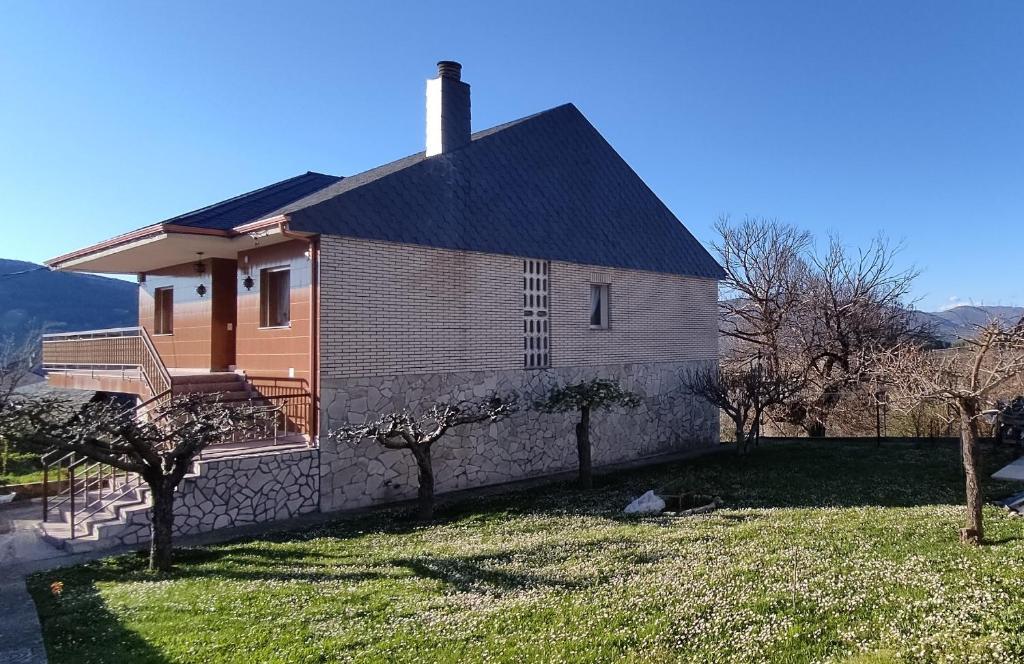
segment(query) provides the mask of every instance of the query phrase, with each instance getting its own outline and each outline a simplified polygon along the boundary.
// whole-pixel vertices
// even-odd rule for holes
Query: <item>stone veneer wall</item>
[[[520,393],[528,399],[545,394],[553,385],[597,377],[614,378],[643,397],[638,409],[595,413],[592,419],[592,441],[595,466],[711,445],[718,442],[718,411],[704,402],[682,394],[679,388],[686,374],[694,368],[715,360],[695,360],[679,362],[623,364],[532,370],[481,371],[352,378],[321,378],[321,432],[348,422],[361,423],[381,413],[404,408],[419,410],[440,399],[461,400],[494,393]],[[574,434],[575,415],[549,415],[525,410],[504,421],[454,430],[434,446],[434,469],[438,492],[499,483],[575,469],[577,462]],[[387,450],[369,440],[353,446],[320,437],[321,509],[325,511],[351,508],[414,497],[416,489],[416,467],[407,451]]]
[[[189,535],[219,529],[290,518],[318,510],[320,485],[319,450],[296,451],[263,453],[257,455],[234,457],[199,462],[196,473],[186,476],[178,490],[175,506],[175,535]],[[126,513],[125,525],[117,524],[117,532],[104,533],[104,539],[111,539],[111,545],[132,545],[149,540],[149,506],[141,506]]]

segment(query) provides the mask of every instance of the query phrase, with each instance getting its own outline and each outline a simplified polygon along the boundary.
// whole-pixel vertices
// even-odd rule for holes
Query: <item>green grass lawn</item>
[[[0,467],[0,487],[8,485],[29,483],[42,481],[43,474],[39,454],[11,450],[8,454],[6,470]]]
[[[176,573],[151,577],[141,556],[125,556],[32,577],[29,584],[38,604],[51,662],[375,662],[554,661],[821,662],[1024,661],[1024,524],[991,507],[986,510],[988,545],[973,550],[956,542],[962,518],[962,481],[954,446],[942,445],[801,442],[768,446],[741,460],[730,454],[600,478],[596,489],[584,495],[561,483],[512,495],[472,501],[442,509],[437,524],[417,527],[398,512],[385,512],[312,530],[181,552]],[[647,489],[677,487],[720,495],[728,506],[708,516],[624,518],[619,512],[629,500]],[[1007,495],[1016,487],[988,483],[989,495]],[[54,579],[66,583],[59,600],[47,588]],[[1008,456],[987,451],[990,470]]]

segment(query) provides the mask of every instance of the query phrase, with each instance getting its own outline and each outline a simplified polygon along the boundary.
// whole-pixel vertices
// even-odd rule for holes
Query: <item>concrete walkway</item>
[[[54,562],[63,558],[62,552],[40,539],[35,532],[41,508],[33,503],[22,507],[10,507],[0,510],[0,664],[45,664],[47,660],[35,605],[26,588],[23,565],[46,561]]]

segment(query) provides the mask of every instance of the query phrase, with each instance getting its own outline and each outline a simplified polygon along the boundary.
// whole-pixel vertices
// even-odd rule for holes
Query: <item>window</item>
[[[260,277],[260,327],[284,327],[290,325],[290,270],[286,268],[270,268],[261,270]]]
[[[173,333],[173,287],[163,287],[154,289],[154,333],[160,335],[168,335]]]
[[[591,284],[590,295],[590,327],[593,329],[607,329],[609,326],[609,284]]]

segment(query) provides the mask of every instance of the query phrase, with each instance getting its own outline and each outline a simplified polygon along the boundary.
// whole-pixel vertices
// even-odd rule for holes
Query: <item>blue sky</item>
[[[0,33],[0,257],[37,261],[308,170],[348,175],[422,149],[424,84],[439,59],[459,59],[472,89],[475,130],[572,100],[696,235],[708,243],[714,219],[723,214],[776,217],[824,236],[834,231],[851,244],[862,244],[880,232],[906,244],[901,260],[924,270],[916,286],[921,308],[938,309],[956,301],[1024,305],[1024,281],[1019,268],[1024,240],[1024,2],[910,2],[370,2],[37,2],[5,3]]]

